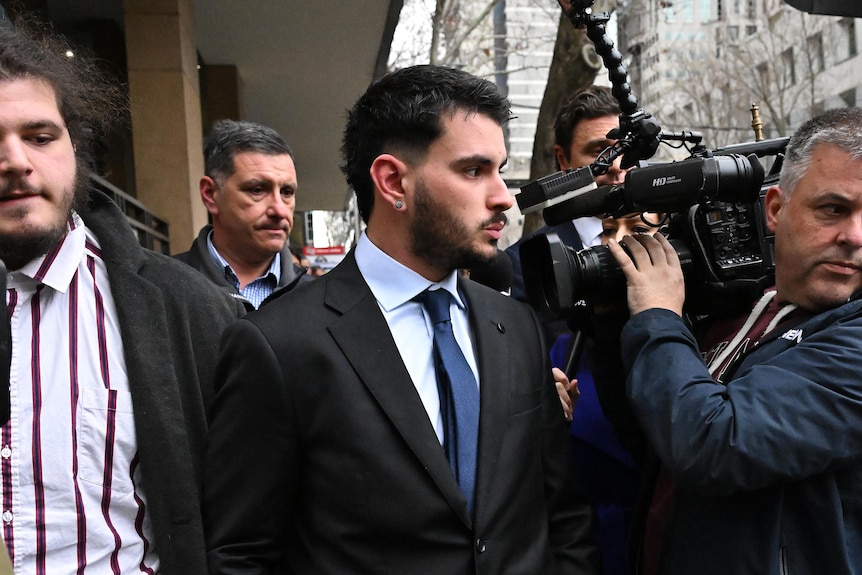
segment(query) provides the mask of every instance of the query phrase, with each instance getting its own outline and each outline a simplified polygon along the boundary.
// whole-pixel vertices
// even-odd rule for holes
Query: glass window
[[[700,21],[703,23],[709,22],[712,17],[712,0],[700,0],[700,7],[699,11],[700,17]]]
[[[756,69],[760,83],[760,88],[765,91],[769,90],[770,86],[769,75],[769,68],[766,63],[762,63],[757,65]]]
[[[682,0],[680,10],[682,21],[688,23],[694,22],[694,0]]]
[[[732,42],[736,42],[739,38],[739,26],[727,26],[727,37],[728,41]]]
[[[857,52],[855,22],[854,18],[842,18],[838,23],[838,29],[843,38],[838,44],[837,57],[839,61],[855,56]]]
[[[665,22],[670,23],[676,22],[676,13],[672,5],[663,9]]]
[[[812,72],[817,73],[822,72],[825,68],[825,57],[822,34],[818,33],[807,38],[807,52],[811,60]]]

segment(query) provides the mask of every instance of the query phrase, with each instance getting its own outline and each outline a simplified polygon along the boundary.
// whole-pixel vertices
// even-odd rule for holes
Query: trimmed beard
[[[59,224],[36,230],[31,233],[24,234],[4,235],[0,234],[0,257],[6,265],[8,270],[13,271],[19,269],[31,261],[44,255],[55,245],[63,239],[67,233],[67,225],[73,209],[77,211],[86,203],[88,192],[88,173],[77,161],[76,174],[73,184],[74,188],[71,195],[64,192],[64,200],[59,209],[64,213],[64,217]],[[20,181],[13,181],[8,187],[28,188],[33,191],[39,191]]]
[[[478,230],[470,230],[441,203],[432,196],[423,180],[418,180],[413,200],[414,215],[409,232],[412,252],[435,268],[449,270],[466,269],[490,263],[496,257],[496,251],[489,254],[475,248],[472,243],[472,239]],[[480,224],[480,230],[490,224],[499,222],[506,223],[508,217],[501,212]],[[493,240],[490,244],[496,247],[497,240]]]

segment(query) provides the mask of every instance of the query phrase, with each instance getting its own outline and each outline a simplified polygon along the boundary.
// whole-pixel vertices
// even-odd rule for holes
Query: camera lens
[[[607,246],[596,246],[576,251],[562,243],[556,233],[536,235],[523,242],[520,247],[521,263],[524,275],[525,288],[528,301],[542,319],[547,320],[571,317],[573,313],[587,302],[603,302],[624,300],[626,284],[624,274]],[[680,240],[670,239],[684,272],[694,266],[690,249]]]
[[[624,293],[625,279],[623,272],[607,246],[602,245],[584,249],[574,253],[572,270],[573,288],[577,298],[593,299],[600,297],[617,298]],[[620,244],[625,248],[624,244]]]
[[[727,155],[704,159],[703,164],[704,185],[703,196],[716,200],[730,202],[753,202],[758,199],[761,185],[764,178],[764,172],[762,166],[755,156]]]
[[[521,244],[520,252],[527,299],[542,319],[546,320],[568,316],[577,308],[583,306],[585,301],[593,301],[599,299],[618,299],[625,295],[625,279],[621,269],[606,246],[598,246],[577,251],[563,244],[555,232],[532,237]]]

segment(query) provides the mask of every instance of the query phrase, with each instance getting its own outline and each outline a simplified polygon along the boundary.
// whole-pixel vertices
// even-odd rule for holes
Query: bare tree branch
[[[442,59],[445,62],[449,61],[452,56],[457,53],[464,42],[480,24],[482,24],[487,17],[491,12],[495,6],[501,0],[490,0],[480,13],[464,30],[448,49]],[[446,0],[439,0],[443,2]]]
[[[429,62],[432,64],[439,64],[438,56],[442,22],[447,8],[447,0],[436,0],[435,10],[432,18],[431,35],[431,43],[429,51]]]

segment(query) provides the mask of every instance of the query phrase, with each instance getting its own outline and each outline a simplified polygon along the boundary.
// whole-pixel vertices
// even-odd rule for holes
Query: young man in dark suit
[[[492,259],[511,199],[500,173],[508,159],[501,125],[509,119],[509,103],[491,83],[453,69],[419,65],[390,74],[370,86],[349,114],[343,142],[344,170],[357,195],[359,209],[368,226],[356,247],[337,268],[307,287],[281,297],[225,334],[208,445],[204,509],[211,573],[430,573],[434,574],[595,573],[597,568],[589,508],[580,501],[567,473],[566,427],[537,321],[527,306],[463,278],[457,271]]]

